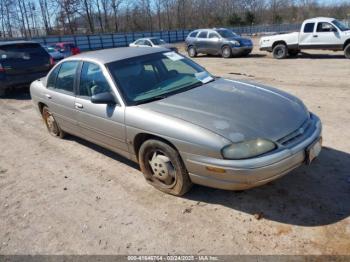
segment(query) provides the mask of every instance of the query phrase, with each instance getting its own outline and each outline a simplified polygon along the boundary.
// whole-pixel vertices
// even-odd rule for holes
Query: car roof
[[[136,40],[134,41],[145,40],[159,39],[162,39],[159,37],[142,37],[144,38],[139,38]]]
[[[38,42],[32,41],[18,40],[16,41],[2,41],[0,42],[0,46],[7,45],[23,44],[39,44]]]
[[[65,60],[73,60],[77,59],[86,60],[94,60],[103,64],[135,57],[145,55],[162,52],[169,51],[168,49],[164,48],[141,47],[137,48],[131,47],[121,47],[119,48],[114,48],[106,49],[95,51],[91,51],[72,56]]]
[[[318,22],[322,20],[322,22],[331,22],[336,19],[328,17],[317,17],[315,18],[311,18],[304,21],[304,23],[307,22]]]

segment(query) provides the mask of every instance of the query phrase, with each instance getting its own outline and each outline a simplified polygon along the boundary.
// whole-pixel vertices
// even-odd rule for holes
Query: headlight
[[[275,149],[276,145],[272,142],[264,139],[258,138],[258,139],[247,141],[232,144],[227,146],[222,149],[222,154],[225,159],[244,159],[253,157],[266,153]]]
[[[229,42],[235,46],[240,46],[240,42],[235,40],[232,40]]]

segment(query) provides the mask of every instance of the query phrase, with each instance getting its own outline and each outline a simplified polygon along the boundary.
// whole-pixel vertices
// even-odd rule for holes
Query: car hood
[[[194,89],[168,97],[164,99],[141,105],[144,109],[150,110],[186,121],[207,129],[228,139],[235,142],[259,137],[275,141],[291,133],[299,128],[308,118],[309,114],[303,103],[295,97],[286,93],[273,88],[249,83],[225,79],[219,79]]]

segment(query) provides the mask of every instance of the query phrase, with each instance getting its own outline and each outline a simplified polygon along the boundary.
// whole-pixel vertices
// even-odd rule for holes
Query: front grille
[[[314,131],[315,127],[313,119],[309,118],[299,127],[299,128],[288,135],[282,138],[277,141],[278,143],[284,146],[288,146],[296,144],[302,140],[307,134]]]

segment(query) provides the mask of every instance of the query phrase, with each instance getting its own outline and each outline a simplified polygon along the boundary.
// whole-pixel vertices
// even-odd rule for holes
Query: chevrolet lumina
[[[304,163],[310,163],[321,151],[321,123],[318,117],[310,112],[299,99],[282,91],[269,87],[246,82],[214,77],[202,67],[182,55],[164,48],[131,48],[127,47],[89,52],[64,59],[55,66],[46,77],[33,82],[30,89],[33,102],[43,119],[50,134],[57,137],[63,137],[65,133],[73,134],[111,150],[138,163],[147,181],[161,191],[175,195],[182,195],[188,191],[193,183],[216,188],[232,190],[242,190],[261,185],[280,177]]]

